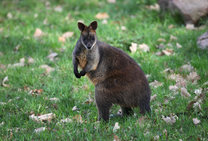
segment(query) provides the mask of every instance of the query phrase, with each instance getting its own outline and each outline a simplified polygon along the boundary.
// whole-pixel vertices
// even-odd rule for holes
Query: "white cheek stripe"
[[[88,49],[86,45],[84,43],[82,39],[82,36],[81,38],[81,42],[83,46],[87,49]],[[96,39],[92,46],[89,50],[93,50],[92,49],[95,45],[97,40]]]

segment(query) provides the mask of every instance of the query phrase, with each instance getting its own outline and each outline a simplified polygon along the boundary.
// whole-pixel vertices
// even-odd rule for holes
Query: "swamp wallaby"
[[[146,111],[149,112],[151,111],[150,106],[150,97],[151,91],[148,82],[144,73],[136,62],[129,56],[126,53],[119,49],[97,40],[96,33],[97,26],[97,22],[93,21],[88,27],[82,23],[78,22],[78,27],[81,32],[80,37],[76,44],[75,48],[73,52],[73,58],[74,74],[78,79],[86,74],[95,86],[95,98],[99,116],[99,120],[103,119],[105,121],[109,121],[109,111],[112,105],[116,104],[120,105],[122,112],[122,116],[130,115],[133,114],[133,107],[140,107],[140,113],[144,114]],[[82,69],[80,73],[78,71],[78,66]]]

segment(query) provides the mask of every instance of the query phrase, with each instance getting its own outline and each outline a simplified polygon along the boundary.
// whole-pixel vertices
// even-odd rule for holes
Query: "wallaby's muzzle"
[[[95,45],[97,41],[97,40],[95,37],[94,40],[87,40],[83,39],[82,35],[81,37],[81,42],[83,46],[87,49],[91,50]],[[85,42],[86,40],[86,44]]]

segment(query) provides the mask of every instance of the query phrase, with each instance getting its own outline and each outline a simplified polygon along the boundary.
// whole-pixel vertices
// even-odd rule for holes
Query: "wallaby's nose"
[[[87,44],[87,49],[91,49],[91,44]]]

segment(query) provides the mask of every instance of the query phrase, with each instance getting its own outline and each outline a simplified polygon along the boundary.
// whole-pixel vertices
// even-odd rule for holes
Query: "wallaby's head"
[[[97,27],[97,23],[98,22],[94,21],[88,26],[87,26],[84,24],[80,22],[78,22],[78,27],[81,32],[80,38],[81,40],[81,42],[85,48],[90,50],[91,49],[94,47],[97,41],[96,32]]]

